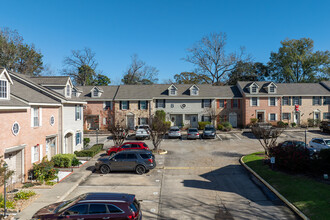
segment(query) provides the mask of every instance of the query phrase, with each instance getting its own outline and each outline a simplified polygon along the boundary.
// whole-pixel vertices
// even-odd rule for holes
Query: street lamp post
[[[7,211],[6,208],[6,173],[8,166],[6,162],[3,164],[4,172],[4,218],[5,218],[7,213],[5,212]]]

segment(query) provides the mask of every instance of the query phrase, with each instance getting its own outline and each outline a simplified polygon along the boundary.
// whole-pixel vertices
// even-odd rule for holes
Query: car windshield
[[[215,129],[212,127],[205,127],[205,131],[213,131]]]
[[[296,146],[301,146],[305,147],[306,145],[304,142],[298,141],[296,142],[295,143]]]
[[[170,129],[170,131],[179,131],[179,129]]]
[[[139,126],[138,129],[148,129],[150,127],[146,126]]]
[[[328,140],[324,140],[327,146],[328,144],[330,147],[330,139]]]
[[[196,129],[189,129],[189,132],[198,132],[198,130]]]
[[[61,204],[56,208],[55,213],[57,213],[61,212],[70,206],[74,204],[80,200],[86,197],[86,194],[82,194],[84,195],[81,195],[77,197],[70,200],[66,201]]]

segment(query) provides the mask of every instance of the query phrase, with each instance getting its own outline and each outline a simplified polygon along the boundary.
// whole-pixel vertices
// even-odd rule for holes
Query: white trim
[[[39,107],[39,127],[43,126],[42,125],[42,109],[43,108]]]
[[[45,103],[27,103],[31,106],[33,105],[46,106],[61,106],[61,104],[57,104]]]
[[[41,143],[39,146],[39,155],[40,159],[38,160],[42,161],[43,155],[43,146]]]
[[[2,74],[5,74],[8,81],[12,84],[13,84],[13,82],[7,70],[4,68],[2,72],[0,74],[0,78]]]
[[[0,110],[7,110],[14,109],[12,110],[21,109],[28,109],[31,107],[9,107],[11,106],[8,107],[4,106],[0,106]]]
[[[51,121],[49,121],[51,126],[54,126],[55,124],[55,119],[54,115],[51,115],[50,120]],[[52,118],[54,118],[54,122],[52,124]]]

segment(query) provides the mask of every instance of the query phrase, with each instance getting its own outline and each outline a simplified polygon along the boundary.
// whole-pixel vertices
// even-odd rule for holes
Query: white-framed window
[[[40,150],[39,145],[36,145],[32,147],[31,150],[31,157],[32,163],[34,163],[38,161],[39,161],[40,157]]]
[[[143,110],[147,109],[147,101],[140,101],[139,103],[139,107],[142,111]]]
[[[202,121],[207,122],[211,122],[211,116],[202,116]]]
[[[292,97],[292,104],[295,105],[300,105],[300,97]]]
[[[55,123],[55,117],[52,115],[50,118],[50,124],[52,127]]]
[[[289,101],[289,97],[283,97],[282,100],[282,104],[283,106],[287,106],[290,105]]]
[[[276,106],[276,97],[269,97],[269,106]]]
[[[203,99],[202,102],[202,107],[205,108],[210,108],[211,106],[211,100],[209,99]]]
[[[81,120],[81,106],[80,105],[76,105],[75,108],[75,118],[76,122],[77,120]]]
[[[269,116],[269,121],[276,121],[277,119],[276,114],[274,113],[270,113]]]
[[[165,99],[156,99],[156,108],[165,108]]]
[[[176,95],[176,88],[175,87],[171,87],[170,90],[170,95]]]
[[[251,93],[257,93],[258,91],[258,86],[256,85],[252,85],[251,88]]]
[[[31,113],[32,127],[39,127],[39,120],[40,122],[39,117],[39,108],[31,108]]]
[[[219,106],[220,108],[224,108],[225,106],[225,101],[222,99],[220,99],[219,102]]]
[[[79,131],[77,132],[76,133],[76,145],[78,145],[82,143],[81,132]]]
[[[17,136],[18,135],[20,130],[20,126],[18,122],[14,122],[13,126],[12,127],[12,131],[13,135]]]
[[[139,124],[142,125],[148,124],[148,118],[139,118]]]
[[[193,96],[194,94],[195,96],[198,95],[198,88],[194,86],[191,90]]]
[[[94,97],[98,97],[99,92],[98,89],[95,88],[93,91],[93,95]]]
[[[323,120],[330,120],[330,112],[324,112],[323,115]]]
[[[313,105],[321,105],[321,97],[317,96],[313,96]]]
[[[291,120],[291,113],[282,113],[282,120]]]
[[[0,99],[8,99],[8,82],[5,80],[0,80]]]
[[[66,88],[66,95],[68,98],[71,94],[70,85],[67,85]]]
[[[128,101],[121,101],[121,109],[124,110],[128,110]]]
[[[251,97],[250,102],[251,102],[251,106],[258,106],[259,102],[258,104],[259,100],[258,102],[258,97]]]
[[[77,97],[77,90],[73,88],[72,91],[72,96]]]
[[[270,85],[269,90],[270,93],[275,93],[276,91],[276,87],[274,85]]]

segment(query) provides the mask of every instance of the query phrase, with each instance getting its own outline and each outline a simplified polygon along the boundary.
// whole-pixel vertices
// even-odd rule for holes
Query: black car
[[[321,121],[320,126],[321,133],[322,132],[330,132],[330,121]]]
[[[203,131],[202,138],[205,139],[210,138],[214,139],[216,135],[216,131],[214,127],[215,126],[209,125],[205,126],[205,127]]]
[[[142,218],[142,213],[140,209],[140,204],[133,194],[119,193],[87,193],[70,200],[49,205],[41,209],[33,215],[32,219],[39,219],[43,220],[58,219],[115,219],[122,220],[126,219],[141,220]]]
[[[118,153],[111,157],[107,156],[105,157],[99,158],[95,165],[97,171],[98,170],[104,174],[108,173],[112,171],[134,171],[138,174],[142,174],[156,167],[156,163],[155,158],[151,151],[145,150],[131,150],[129,151],[122,151]]]
[[[314,157],[315,156],[317,152],[314,148],[310,147],[309,146],[304,143],[306,142],[295,140],[291,140],[289,141],[285,141],[279,145],[282,147],[294,147],[302,150],[307,149],[309,153],[310,157]]]

